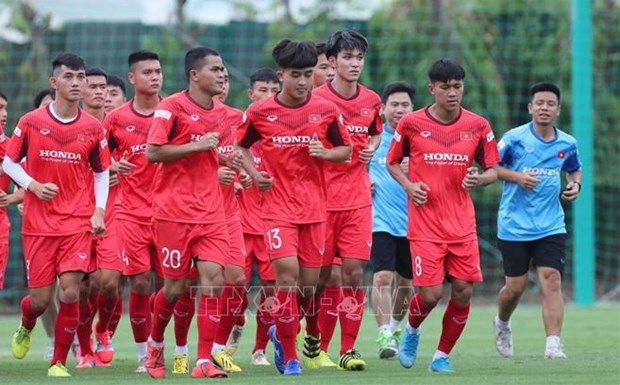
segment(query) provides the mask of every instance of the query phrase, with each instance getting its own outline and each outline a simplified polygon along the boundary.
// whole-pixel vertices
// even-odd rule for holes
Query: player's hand
[[[119,161],[114,163],[115,167],[114,167],[113,171],[115,171],[119,174],[125,176],[130,174],[132,170],[136,167],[136,165],[128,161],[129,157],[129,155],[127,151],[125,151]]]
[[[33,180],[28,186],[28,190],[35,194],[38,198],[44,201],[48,201],[54,198],[57,194],[59,190],[58,186],[53,183],[49,182],[43,184]]]
[[[406,188],[406,191],[411,200],[413,201],[414,205],[419,207],[424,205],[428,199],[428,192],[430,192],[430,187],[423,182],[410,183]]]
[[[561,199],[565,201],[572,201],[576,199],[579,193],[579,184],[576,182],[571,181],[567,184],[565,188],[562,192],[561,195]]]
[[[209,132],[202,137],[199,141],[195,143],[197,151],[207,151],[212,150],[216,148],[219,142],[219,133],[215,132]]]
[[[266,171],[260,171],[254,178],[254,180],[258,187],[260,191],[270,191],[272,187],[274,178],[269,176]]]
[[[243,165],[243,155],[241,151],[240,150],[236,150],[232,155],[230,162],[231,163],[231,167],[236,170],[241,170]]]
[[[538,184],[540,180],[534,176],[535,175],[530,172],[522,172],[524,173],[520,173],[517,182],[522,188],[528,191],[530,191],[535,188]]]
[[[230,168],[225,166],[222,166],[218,168],[218,179],[219,183],[225,185],[229,185],[233,182],[236,175],[236,172]]]
[[[409,157],[404,157],[401,162],[400,164],[401,168],[405,174],[408,174],[409,169],[409,165],[410,161],[409,162]]]
[[[22,216],[23,216],[23,210],[24,208],[23,203],[21,203],[17,205],[17,209],[19,214]]]
[[[375,147],[367,143],[366,147],[359,152],[359,158],[361,162],[362,163],[366,165],[370,162],[376,151]]]
[[[469,191],[479,185],[480,179],[480,175],[479,171],[477,167],[469,167],[465,176],[462,182],[462,188],[466,190],[467,191]]]
[[[248,189],[252,187],[253,183],[253,181],[251,177],[247,173],[242,171],[242,172],[239,173],[239,178],[241,185],[244,189]]]
[[[6,207],[9,205],[8,194],[1,189],[0,189],[0,207]]]
[[[91,218],[91,229],[92,233],[98,236],[102,237],[105,232],[104,210],[100,207],[96,207],[93,215]]]
[[[311,157],[314,157],[320,159],[324,159],[326,151],[326,150],[323,144],[319,139],[317,133],[314,133],[308,145],[309,153]]]
[[[110,173],[109,176],[109,187],[112,187],[119,184],[118,174],[117,173]]]

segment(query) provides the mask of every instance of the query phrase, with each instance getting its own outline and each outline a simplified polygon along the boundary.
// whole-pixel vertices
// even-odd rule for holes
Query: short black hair
[[[52,88],[46,88],[41,90],[37,93],[33,99],[33,105],[35,109],[40,107],[42,101],[46,96],[50,96],[52,100],[55,100],[56,94],[56,90]]]
[[[314,67],[318,61],[316,45],[310,41],[303,41],[299,42],[288,39],[283,39],[272,49],[272,57],[281,69],[291,68],[300,69]]]
[[[561,95],[559,87],[552,83],[546,82],[540,82],[542,83],[538,83],[531,87],[530,94],[531,97],[533,98],[536,93],[541,92],[551,92],[555,94],[558,100],[559,103],[560,101],[560,97]]]
[[[184,64],[186,77],[189,81],[189,75],[191,70],[199,70],[204,64],[204,59],[208,56],[221,56],[218,52],[213,49],[204,46],[200,46],[191,49],[186,52]]]
[[[340,52],[344,50],[351,50],[358,49],[364,53],[368,50],[368,41],[362,34],[354,30],[342,30],[334,33],[330,36],[326,45],[325,53],[327,57],[336,56]]]
[[[143,61],[151,60],[155,60],[159,61],[160,60],[158,54],[154,52],[146,50],[137,50],[139,51],[132,52],[128,57],[128,67],[131,68],[135,63]]]
[[[260,81],[269,83],[273,83],[280,84],[280,82],[276,72],[270,68],[261,68],[253,73],[250,77],[250,87],[252,87],[255,83]]]
[[[325,43],[317,43],[316,46],[317,52],[317,56],[319,56],[326,53],[327,44]]]
[[[435,82],[439,81],[445,83],[451,80],[455,80],[459,81],[464,80],[465,76],[465,70],[461,65],[450,59],[443,58],[435,61],[430,67],[428,71],[428,76],[431,82]]]
[[[62,53],[57,55],[52,62],[52,67],[53,71],[55,71],[64,65],[66,67],[74,71],[83,70],[86,68],[86,64],[83,58],[73,53]]]
[[[407,82],[403,81],[398,81],[387,84],[383,89],[381,95],[381,99],[384,105],[391,94],[403,92],[407,93],[412,101],[416,92],[415,87]]]
[[[125,96],[126,92],[126,88],[125,83],[121,77],[115,74],[111,74],[107,76],[107,85],[110,86],[114,86],[119,87],[122,91]]]
[[[8,102],[8,98],[7,97],[4,93],[0,91],[0,98],[4,99],[7,103]]]
[[[87,69],[85,75],[86,77],[93,76],[103,76],[106,80],[106,84],[107,82],[108,74],[102,69],[98,67],[92,67]]]

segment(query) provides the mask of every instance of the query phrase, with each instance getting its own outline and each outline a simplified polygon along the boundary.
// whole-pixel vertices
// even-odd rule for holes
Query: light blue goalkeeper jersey
[[[391,177],[387,168],[386,161],[386,156],[392,140],[394,132],[384,123],[381,142],[370,163],[369,168],[369,175],[372,182],[374,182],[374,192],[372,200],[372,210],[373,214],[372,227],[372,232],[386,232],[397,237],[405,237],[407,233],[407,196],[402,186]]]
[[[556,234],[566,233],[563,210],[560,200],[561,189],[565,186],[561,172],[571,173],[579,170],[581,167],[575,138],[555,127],[556,137],[551,141],[545,142],[538,136],[531,122],[509,130],[498,143],[501,166],[517,172],[532,171],[540,181],[538,185],[530,191],[525,190],[516,183],[504,181],[498,216],[498,239],[510,241],[530,241]]]

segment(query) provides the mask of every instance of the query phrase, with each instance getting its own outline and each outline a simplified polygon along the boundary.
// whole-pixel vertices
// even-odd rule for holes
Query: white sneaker
[[[261,366],[269,366],[271,365],[267,359],[266,358],[264,350],[258,350],[252,354],[251,363],[252,365]]]
[[[557,345],[559,346],[551,346],[546,348],[544,355],[545,358],[554,359],[562,359],[567,358],[566,354],[563,352],[562,345]]]
[[[50,346],[49,346],[47,351],[46,352],[44,356],[44,360],[47,361],[51,361],[52,357],[53,359],[54,351],[54,346],[52,345]]]
[[[503,357],[512,357],[514,352],[513,347],[513,341],[511,328],[509,323],[508,327],[504,328],[499,326],[497,322],[497,318],[495,318],[493,322],[494,329],[495,333],[495,344],[497,352]]]
[[[228,352],[232,355],[235,353],[239,346],[240,339],[243,333],[244,327],[245,326],[234,325],[232,329],[226,344],[226,348]]]
[[[145,356],[143,356],[139,358],[139,362],[138,366],[135,371],[137,373],[147,373],[146,362],[147,357]]]

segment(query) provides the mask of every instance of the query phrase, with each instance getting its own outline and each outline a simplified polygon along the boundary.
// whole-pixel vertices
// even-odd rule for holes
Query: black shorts
[[[373,267],[373,273],[381,271],[395,271],[404,278],[409,279],[413,278],[409,240],[405,237],[396,237],[386,232],[373,232],[373,236],[370,259]]]
[[[554,268],[563,274],[566,256],[566,234],[557,234],[531,241],[510,241],[498,240],[498,247],[502,254],[505,276],[514,277],[525,275],[528,271],[530,267],[530,260],[534,267],[547,267]]]

